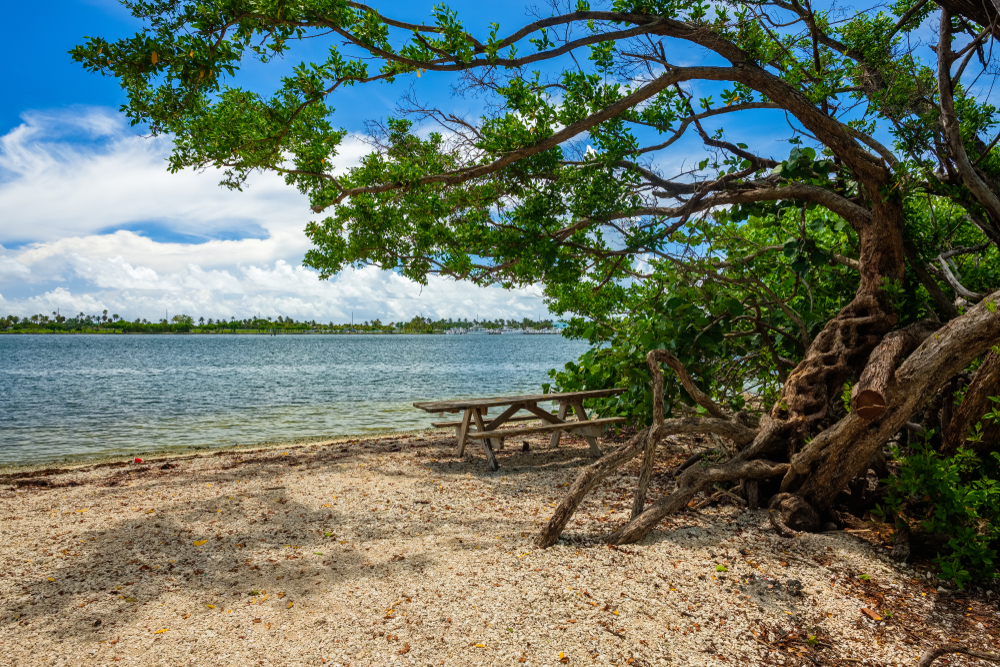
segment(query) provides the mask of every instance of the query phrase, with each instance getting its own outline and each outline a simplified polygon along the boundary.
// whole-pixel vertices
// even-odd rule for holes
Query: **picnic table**
[[[458,442],[456,455],[460,458],[464,453],[466,442],[470,439],[481,441],[488,465],[493,472],[499,468],[492,447],[493,440],[501,450],[506,437],[551,432],[550,447],[557,447],[562,432],[578,433],[586,438],[592,455],[600,456],[601,452],[596,439],[608,424],[624,422],[624,418],[616,417],[590,420],[583,406],[583,400],[605,397],[622,393],[623,389],[610,389],[548,394],[497,397],[429,402],[415,402],[412,406],[430,413],[464,413],[460,421],[436,422],[431,425],[440,428],[455,427]],[[499,432],[499,427],[510,422],[524,422],[541,420],[544,425],[509,428]],[[557,413],[553,414],[537,405],[542,402],[553,402],[559,405]],[[486,416],[490,408],[506,408],[497,416],[488,421]],[[567,420],[570,410],[575,413],[576,420]],[[531,414],[524,416],[516,416],[522,409]]]

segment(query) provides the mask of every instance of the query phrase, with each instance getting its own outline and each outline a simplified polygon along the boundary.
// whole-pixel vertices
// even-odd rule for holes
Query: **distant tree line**
[[[97,315],[89,315],[82,312],[72,317],[67,317],[55,312],[24,317],[9,315],[0,319],[0,332],[15,333],[119,333],[142,334],[185,333],[299,333],[314,332],[337,333],[401,333],[440,334],[452,329],[470,329],[477,326],[489,330],[525,328],[534,329],[546,329],[554,326],[552,321],[527,318],[520,320],[499,318],[493,320],[445,319],[433,320],[419,315],[407,322],[392,322],[385,324],[377,319],[360,323],[335,324],[331,322],[325,324],[312,320],[297,321],[290,317],[210,318],[199,317],[197,321],[185,314],[180,314],[154,322],[141,317],[131,321],[106,310]]]

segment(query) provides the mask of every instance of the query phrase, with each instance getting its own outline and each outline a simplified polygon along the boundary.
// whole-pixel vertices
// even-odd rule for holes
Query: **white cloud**
[[[397,275],[370,267],[346,270],[331,281],[320,281],[315,271],[280,260],[270,265],[239,266],[232,270],[205,270],[190,264],[174,272],[162,274],[146,267],[134,267],[118,257],[98,261],[78,256],[66,257],[76,276],[85,276],[88,283],[99,289],[77,294],[62,286],[21,299],[0,299],[0,304],[6,312],[23,316],[60,310],[63,314],[98,313],[105,309],[131,320],[138,316],[157,320],[165,313],[185,313],[197,317],[289,316],[299,319],[341,322],[353,318],[358,321],[378,318],[384,322],[407,320],[418,314],[434,317],[534,317],[544,313],[537,289],[507,290],[480,287],[433,276],[424,287]]]
[[[165,312],[217,318],[255,314],[333,321],[356,319],[407,320],[418,314],[435,317],[533,317],[545,313],[538,288],[506,291],[433,277],[424,288],[393,273],[370,268],[346,271],[331,281],[320,281],[316,272],[299,265],[310,244],[302,231],[310,217],[306,199],[275,176],[258,176],[242,194],[218,187],[218,172],[169,174],[165,169],[170,140],[133,135],[119,115],[108,109],[80,108],[65,112],[23,114],[23,123],[0,138],[0,244],[0,288],[0,312],[22,316],[59,310],[64,314],[110,312],[129,318],[159,319]],[[340,168],[355,164],[368,149],[356,138],[348,138],[341,150]]]

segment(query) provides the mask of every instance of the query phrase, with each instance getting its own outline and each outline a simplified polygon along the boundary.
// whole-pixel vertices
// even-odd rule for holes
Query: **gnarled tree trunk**
[[[967,442],[970,431],[986,412],[995,407],[989,399],[1000,395],[1000,355],[994,348],[987,355],[968,388],[961,404],[944,428],[943,441],[940,452],[945,455],[951,455],[961,446]],[[982,421],[982,429],[977,440],[968,442],[971,449],[979,453],[1000,450],[1000,421]]]
[[[654,416],[654,425],[638,434],[630,442],[583,471],[535,542],[542,547],[553,545],[581,501],[598,482],[626,462],[644,452],[643,472],[653,464],[648,454],[665,435],[686,432],[713,432],[746,446],[729,461],[712,467],[691,466],[678,477],[675,491],[634,515],[630,522],[607,538],[611,543],[622,544],[640,541],[662,518],[685,507],[694,495],[711,483],[782,478],[782,494],[776,497],[776,528],[784,535],[817,522],[815,509],[828,507],[849,481],[868,467],[873,455],[918,412],[948,381],[1000,340],[1000,290],[964,314],[937,329],[937,323],[921,322],[881,339],[861,373],[866,389],[879,395],[879,409],[856,410],[820,432],[785,461],[773,460],[782,453],[777,435],[796,435],[796,427],[809,419],[810,413],[794,415],[792,409],[778,408],[765,415],[756,433],[731,418],[665,420],[661,408]],[[879,326],[881,308],[874,315],[868,308],[879,308],[869,300],[856,299],[824,332],[831,332],[808,358],[820,361],[812,365],[814,382],[829,377],[849,353],[870,340],[866,326]],[[654,376],[654,393],[662,397],[662,376],[658,368],[659,360],[677,361],[668,353],[655,351],[646,356]],[[706,408],[710,400],[699,391],[690,394]],[[823,411],[817,402],[795,404],[811,406],[812,414]],[[677,372],[684,384],[691,380],[684,370]],[[797,377],[810,377],[805,369]],[[832,356],[823,358],[823,348]]]

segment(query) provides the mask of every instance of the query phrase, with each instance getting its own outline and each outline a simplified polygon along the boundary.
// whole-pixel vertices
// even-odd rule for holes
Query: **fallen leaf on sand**
[[[197,541],[194,541],[193,544],[195,546],[200,546],[206,543],[207,543],[208,540],[201,540]]]
[[[154,634],[160,634],[165,632],[168,631],[168,628],[164,628],[164,629],[157,630]]]
[[[475,644],[475,647],[478,648],[485,648],[485,645],[483,644]]]
[[[252,620],[253,623],[261,623],[263,619],[257,618]]]
[[[184,619],[188,618],[192,615],[189,613],[188,613],[184,615],[183,614],[182,619]]]
[[[559,661],[562,663],[568,663],[569,659],[564,653],[565,652],[560,652],[559,655]]]
[[[50,577],[46,579],[49,581],[54,583],[55,579]]]
[[[286,608],[291,608],[294,604],[294,602],[290,601],[289,601]]]
[[[882,617],[876,612],[868,608],[861,608],[860,611],[869,617],[873,620],[878,621],[882,620]]]
[[[211,609],[215,609],[216,607],[214,605],[210,604],[206,604],[207,607]]]
[[[406,643],[397,653],[400,655],[404,655],[410,651],[410,647],[408,643]]]

